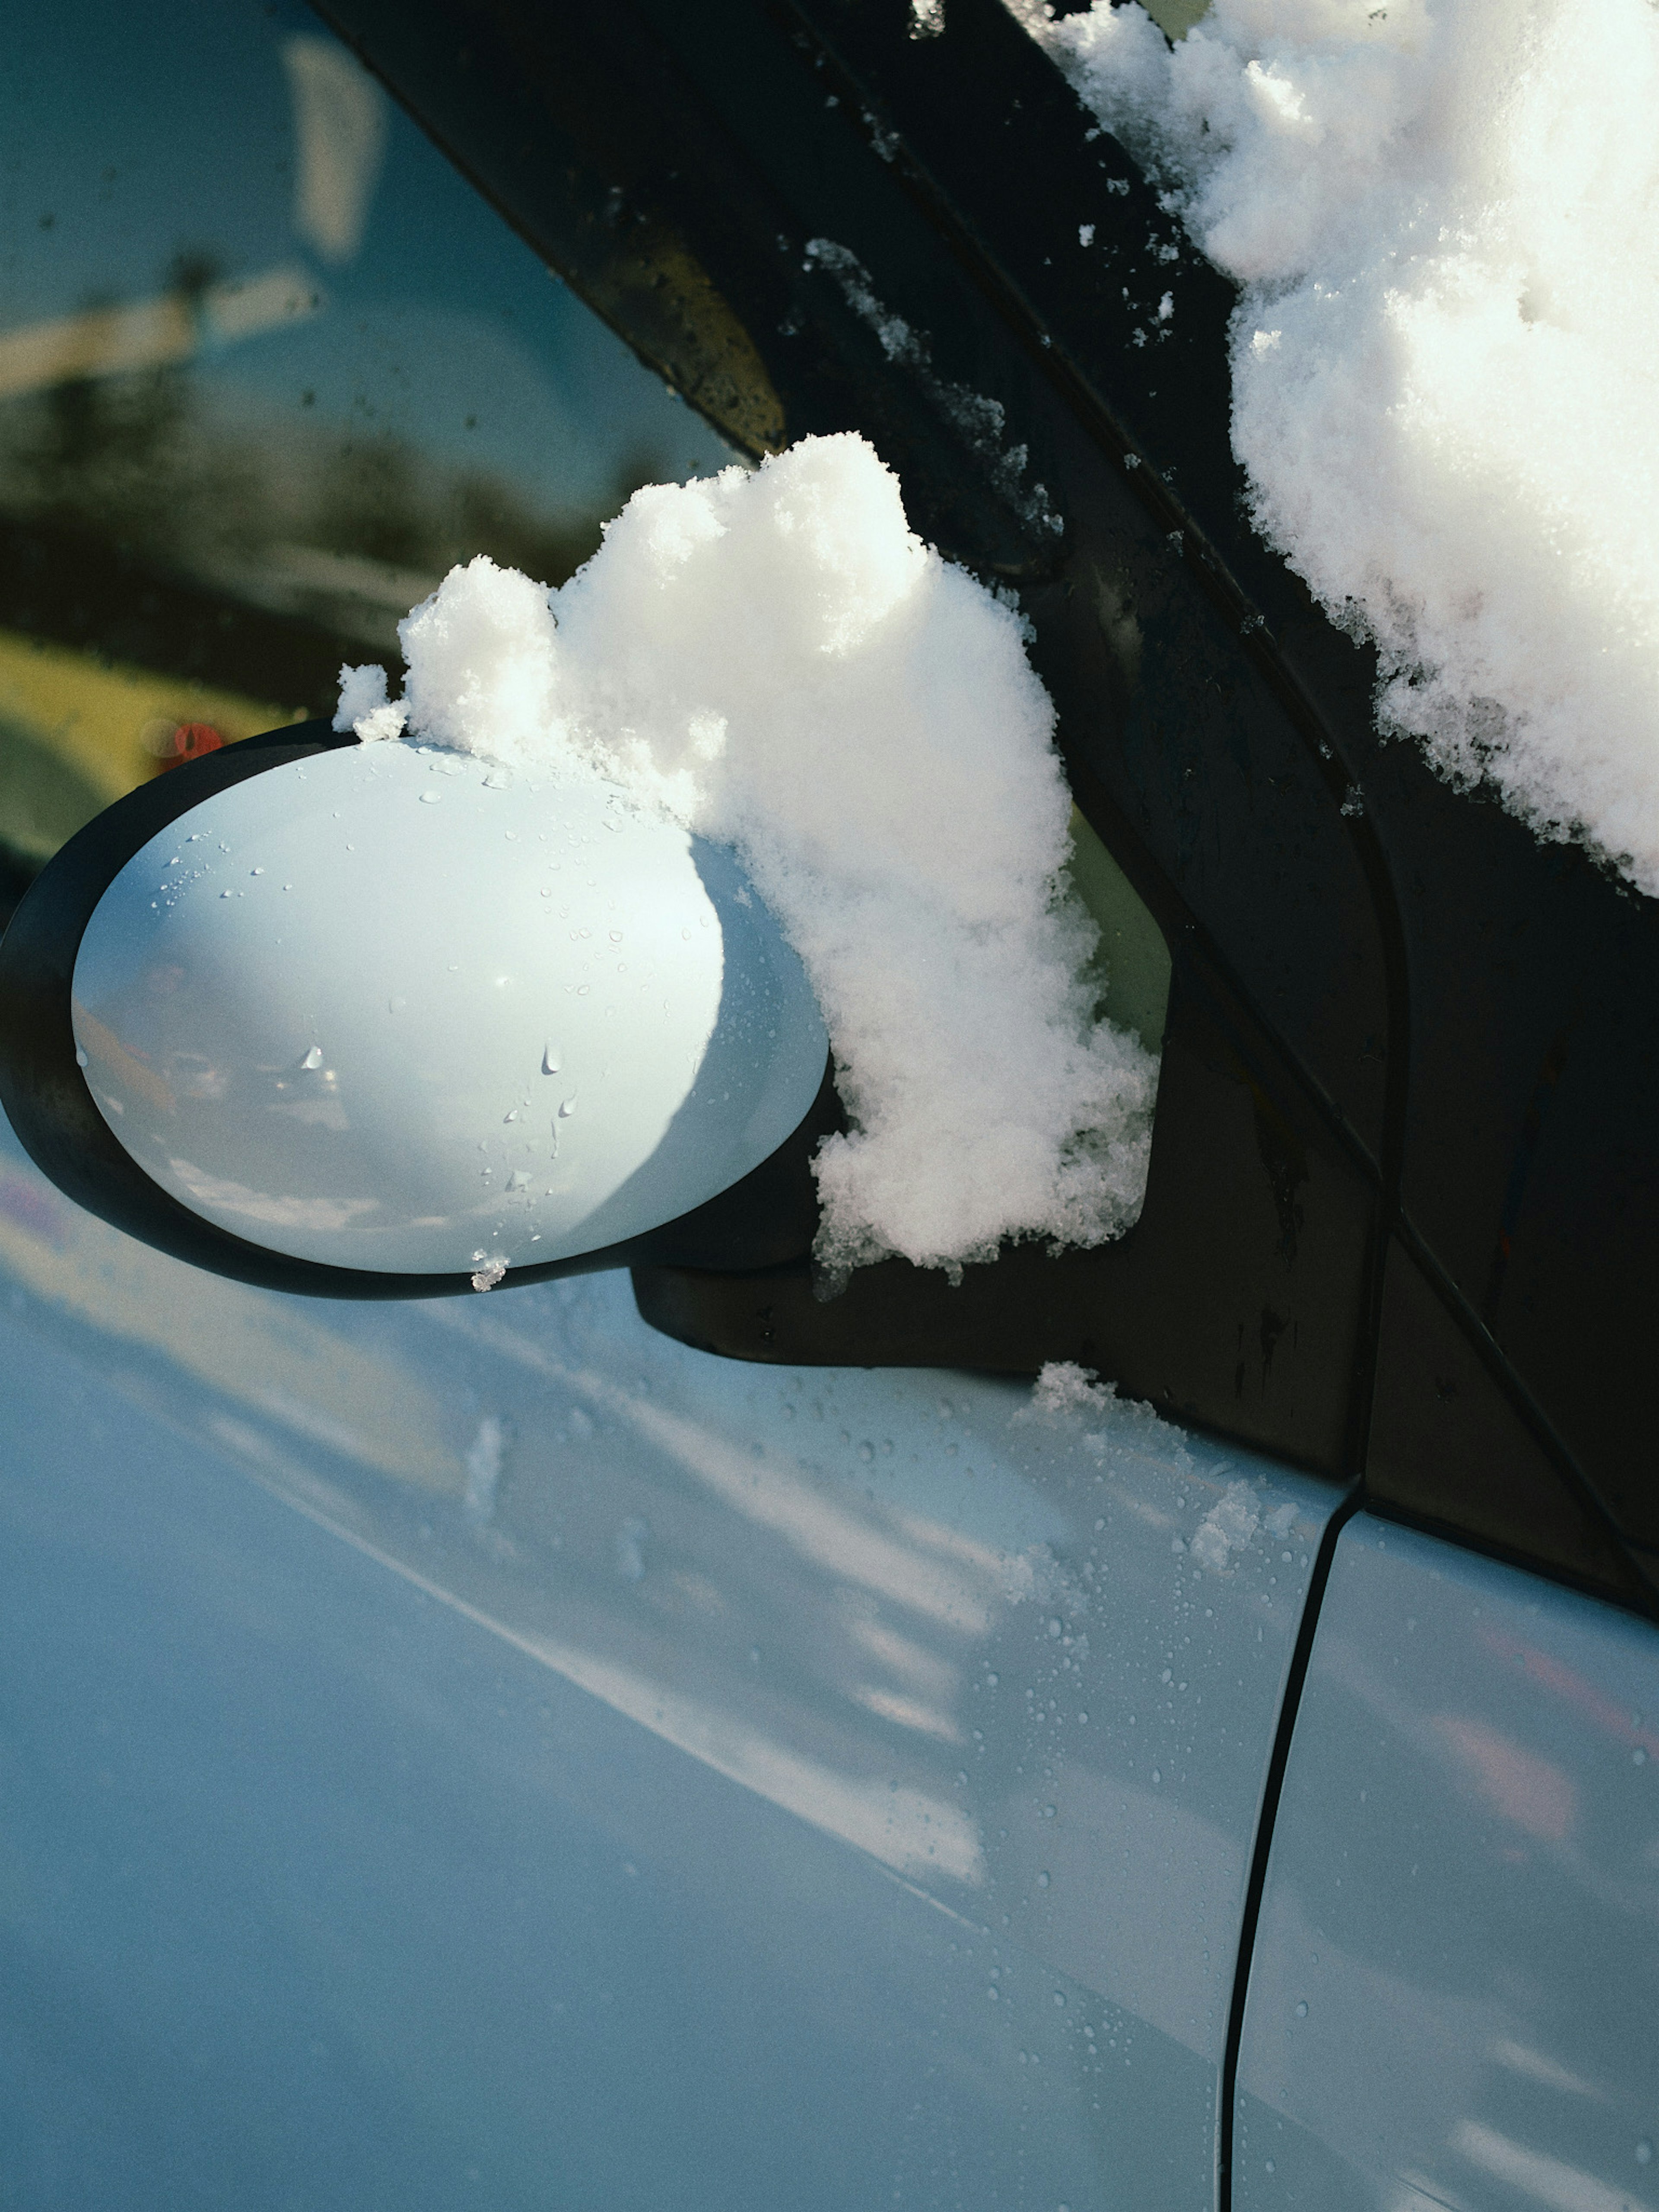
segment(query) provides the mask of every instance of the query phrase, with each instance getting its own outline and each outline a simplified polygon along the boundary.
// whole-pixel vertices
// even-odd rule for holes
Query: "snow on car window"
[[[1340,623],[1380,647],[1379,725],[1421,740],[1439,771],[1460,783],[1486,778],[1543,835],[1581,838],[1648,893],[1659,892],[1659,13],[1645,0],[1224,0],[1173,47],[1135,3],[1062,16],[1009,0],[1092,109],[1170,196],[1202,251],[1243,288],[1232,337],[1235,448],[1249,475],[1255,524]]]
[[[808,439],[760,468],[636,492],[590,564],[555,592],[483,557],[457,570],[400,625],[408,679],[397,702],[379,666],[346,671],[339,724],[372,739],[411,734],[535,771],[605,775],[707,836],[736,846],[805,963],[827,1020],[852,1130],[820,1151],[821,1260],[834,1274],[893,1251],[929,1266],[990,1258],[1010,1236],[1095,1245],[1132,1222],[1144,1194],[1157,1061],[1136,1036],[1098,1017],[1087,963],[1098,934],[1065,878],[1071,804],[1052,738],[1054,709],[1027,660],[1018,616],[909,530],[896,480],[863,440]]]

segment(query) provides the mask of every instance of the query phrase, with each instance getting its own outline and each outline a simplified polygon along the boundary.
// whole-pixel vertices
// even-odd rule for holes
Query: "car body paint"
[[[1338,1539],[1285,1771],[1253,1960],[1241,2054],[1233,2203],[1243,2212],[1425,2212],[1431,2205],[1497,2212],[1525,2203],[1562,2212],[1646,2212],[1659,2201],[1659,2077],[1653,2063],[1659,2007],[1659,1636],[1650,1625],[1506,1565],[1362,1515]]]
[[[1334,1493],[1097,1400],[1045,1424],[1023,1387],[939,1373],[763,1372],[694,1353],[644,1328],[620,1273],[392,1309],[288,1299],[212,1279],[137,1246],[63,1203],[9,1146],[0,1202],[10,1367],[4,1410],[6,1851],[12,1873],[9,2160],[30,2204],[61,2185],[135,2207],[247,2201],[288,2188],[312,2204],[457,2203],[532,2204],[866,2207],[888,2202],[1209,2207],[1220,2063],[1258,1802],[1313,1556]]]

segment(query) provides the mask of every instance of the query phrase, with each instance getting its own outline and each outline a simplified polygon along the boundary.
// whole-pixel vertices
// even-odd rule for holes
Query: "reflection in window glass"
[[[155,0],[139,34],[114,0],[82,0],[12,24],[0,100],[0,867],[15,888],[67,835],[119,792],[196,751],[331,704],[339,661],[395,651],[395,622],[457,562],[481,550],[556,583],[593,550],[602,522],[640,483],[708,472],[734,457],[531,252],[306,10],[244,0]]]

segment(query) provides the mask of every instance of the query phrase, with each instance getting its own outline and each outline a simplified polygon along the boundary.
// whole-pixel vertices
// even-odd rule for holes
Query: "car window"
[[[184,757],[332,706],[340,661],[396,653],[396,623],[458,560],[483,551],[554,584],[598,544],[600,525],[639,483],[711,471],[734,458],[724,442],[545,268],[307,10],[162,0],[134,41],[124,10],[90,0],[14,27],[0,110],[0,844],[15,885],[106,801]]]

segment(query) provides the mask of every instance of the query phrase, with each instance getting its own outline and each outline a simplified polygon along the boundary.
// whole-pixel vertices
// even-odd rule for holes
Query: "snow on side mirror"
[[[635,1254],[774,1160],[823,1106],[828,1039],[802,965],[730,854],[644,811],[603,782],[512,775],[471,756],[395,743],[366,746],[279,732],[256,760],[216,755],[119,802],[53,860],[24,902],[0,951],[0,1097],[31,1154],[71,1196],[152,1242],[223,1272],[326,1294],[418,1295]],[[766,1264],[765,1237],[732,1263]]]

